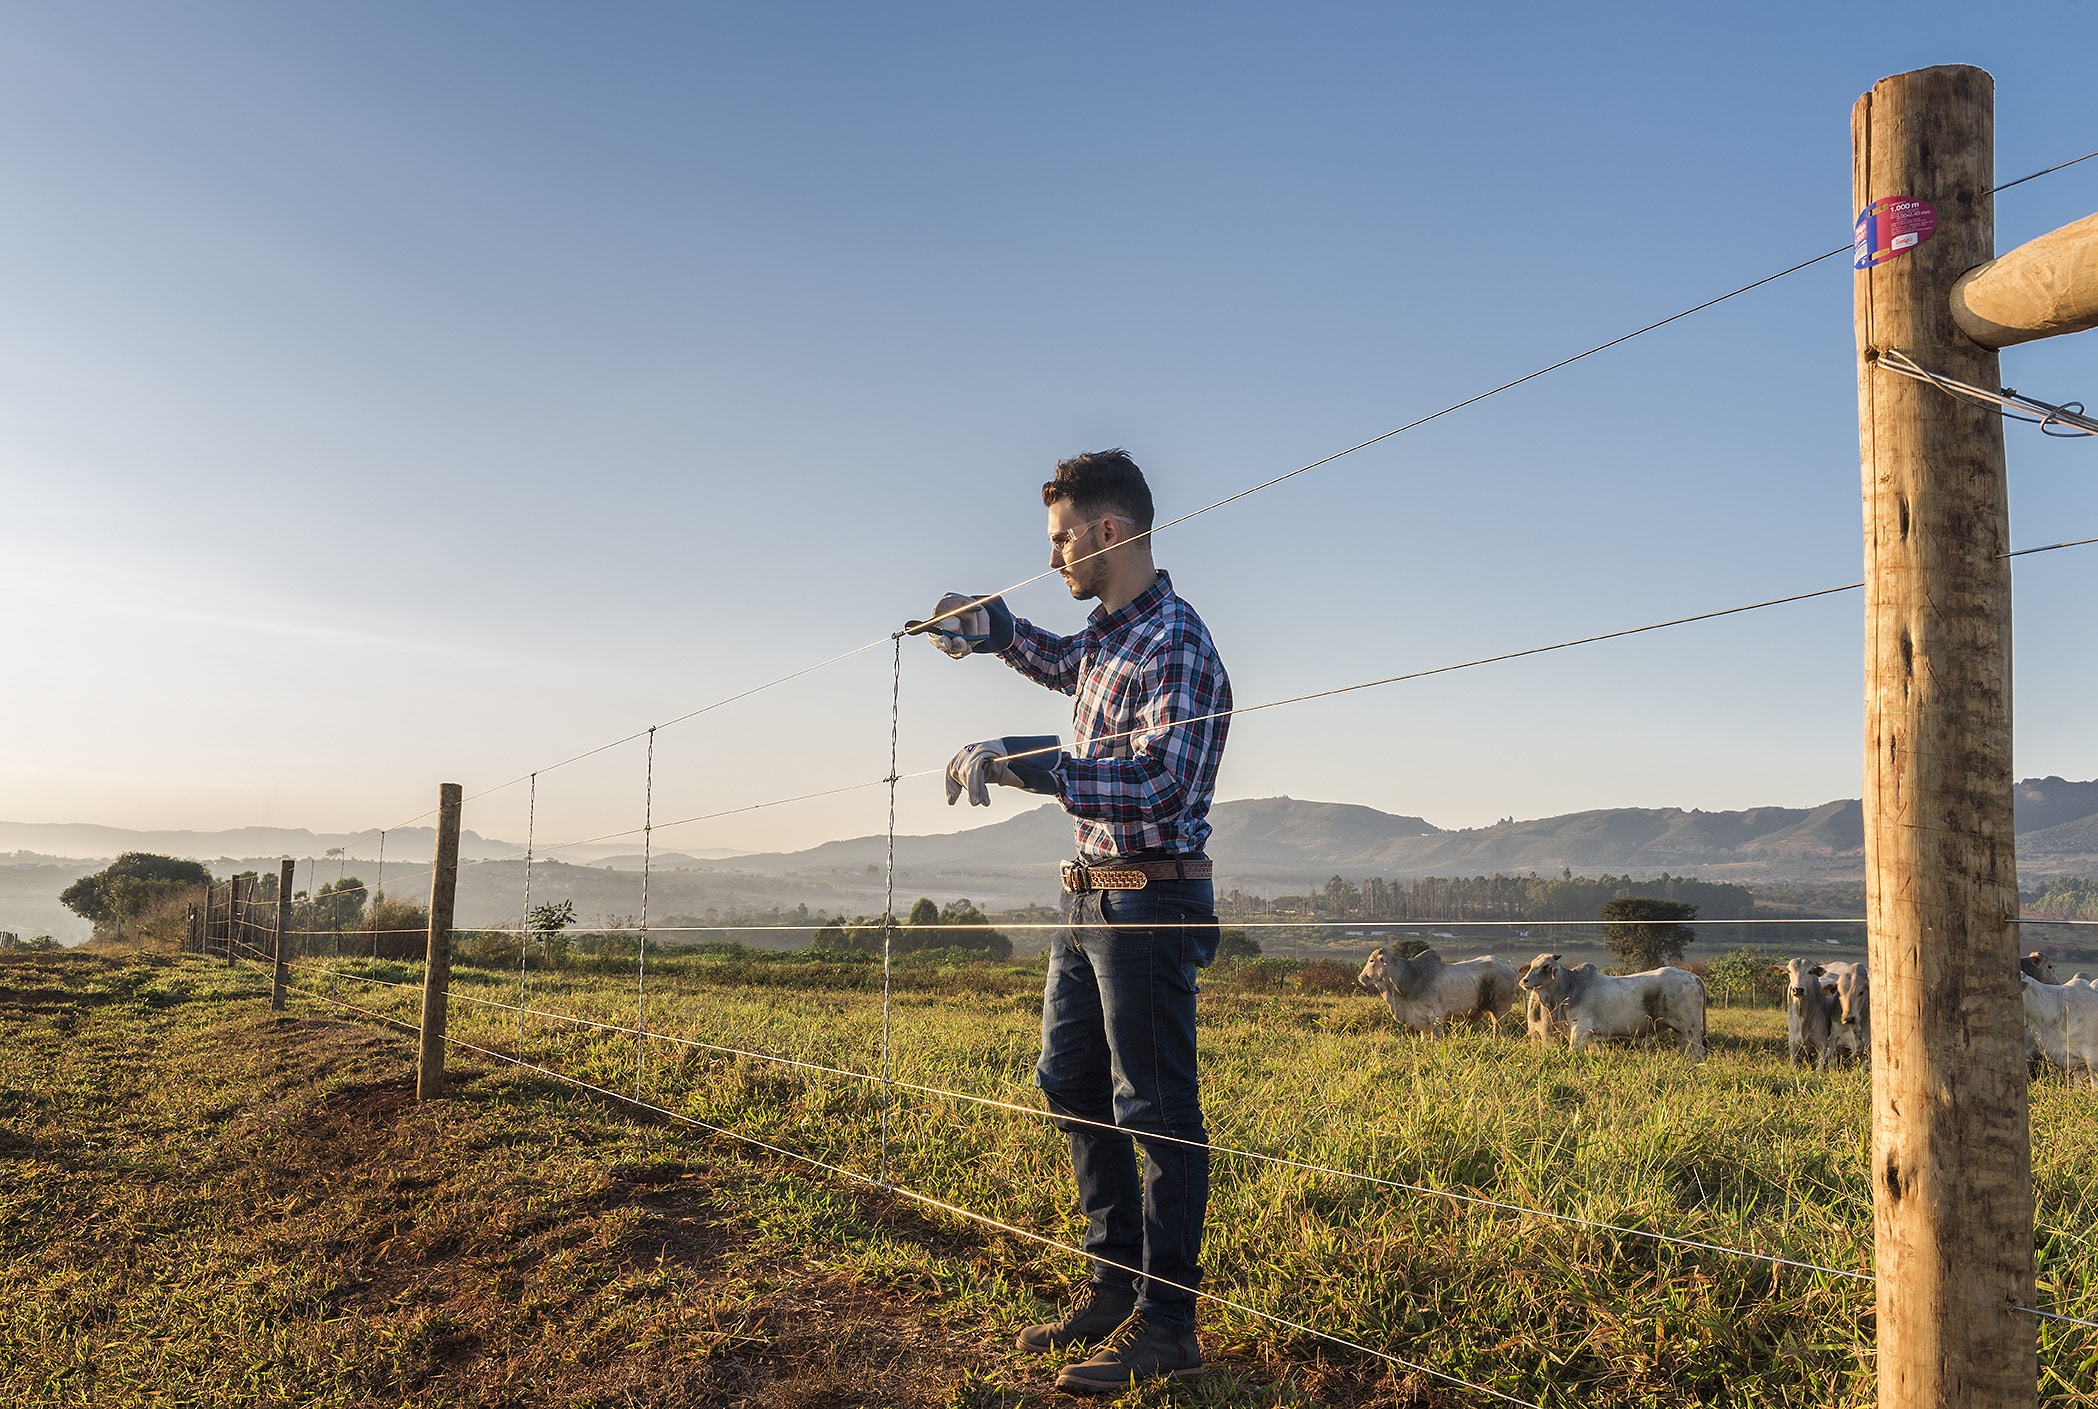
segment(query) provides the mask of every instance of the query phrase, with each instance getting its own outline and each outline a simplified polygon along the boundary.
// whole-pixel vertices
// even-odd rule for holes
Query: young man
[[[1094,1277],[1061,1320],[1022,1331],[1018,1347],[1041,1354],[1083,1342],[1097,1350],[1059,1375],[1059,1389],[1113,1391],[1140,1380],[1201,1374],[1194,1299],[1208,1189],[1208,1156],[1196,1067],[1196,978],[1218,945],[1209,859],[1202,850],[1232,702],[1228,678],[1203,623],[1152,562],[1152,495],[1127,453],[1114,449],[1064,460],[1044,489],[1051,558],[1075,599],[1098,601],[1083,631],[1065,638],[1012,615],[1001,600],[946,595],[926,629],[950,656],[992,653],[1038,684],[1075,696],[1073,747],[1064,753],[1055,738],[998,738],[961,749],[947,769],[948,797],[987,806],[992,782],[1054,796],[1075,820],[1077,861],[1064,863],[1065,913],[1050,952],[1036,1080],[1070,1147]],[[1141,1185],[1134,1144],[1145,1149]]]

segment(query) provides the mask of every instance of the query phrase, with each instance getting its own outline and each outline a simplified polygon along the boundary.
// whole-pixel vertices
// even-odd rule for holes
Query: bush
[[[1303,992],[1319,994],[1338,994],[1368,992],[1358,983],[1357,970],[1346,963],[1329,959],[1321,959],[1305,963],[1295,975],[1297,985]]]
[[[123,923],[156,908],[173,897],[212,883],[209,869],[193,861],[140,852],[128,852],[119,856],[108,868],[72,882],[58,897],[68,908],[94,924],[98,933],[108,926],[121,930]]]
[[[1599,917],[1605,924],[1603,933],[1611,950],[1629,971],[1640,971],[1679,962],[1685,946],[1694,940],[1694,929],[1678,922],[1696,918],[1697,907],[1686,902],[1639,896],[1614,898],[1602,906]]]
[[[1705,966],[1703,974],[1710,992],[1727,1007],[1736,996],[1750,1003],[1767,994],[1782,1000],[1783,982],[1770,972],[1775,967],[1782,967],[1784,959],[1780,951],[1766,948],[1742,947],[1726,953]]]
[[[1285,988],[1295,964],[1286,959],[1264,957],[1240,963],[1219,976],[1219,984],[1235,990],[1278,992]]]
[[[1260,958],[1262,954],[1262,946],[1242,927],[1227,927],[1222,929],[1215,957],[1215,963],[1227,966]]]

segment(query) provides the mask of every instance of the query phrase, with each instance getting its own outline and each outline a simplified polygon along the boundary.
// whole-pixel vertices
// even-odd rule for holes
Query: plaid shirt
[[[1056,763],[1057,798],[1074,818],[1078,856],[1089,862],[1155,849],[1177,854],[1200,853],[1212,829],[1207,821],[1230,718],[1206,718],[1232,709],[1229,679],[1202,620],[1176,593],[1163,570],[1153,585],[1115,613],[1096,608],[1083,631],[1065,638],[1016,618],[1012,644],[999,654],[1014,669],[1048,688],[1074,695],[1074,749]],[[1201,720],[1181,727],[1165,727],[1177,720]]]

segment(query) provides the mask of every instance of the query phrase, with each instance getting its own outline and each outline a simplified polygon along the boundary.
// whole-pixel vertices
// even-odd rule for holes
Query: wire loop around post
[[[2059,405],[2016,393],[2011,387],[1995,391],[1939,374],[1922,366],[1901,350],[1889,348],[1867,357],[1880,368],[1936,387],[1950,396],[1988,406],[2009,419],[2038,425],[2043,434],[2059,438],[2098,436],[2098,420],[2086,414],[2083,402],[2070,402]],[[2067,428],[2055,431],[2054,425]]]

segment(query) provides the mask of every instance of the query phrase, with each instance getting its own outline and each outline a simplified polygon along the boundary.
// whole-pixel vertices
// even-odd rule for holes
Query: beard
[[[1073,572],[1066,575],[1065,581],[1074,600],[1083,601],[1097,599],[1100,595],[1100,586],[1097,579],[1097,574],[1082,574],[1078,572]]]

